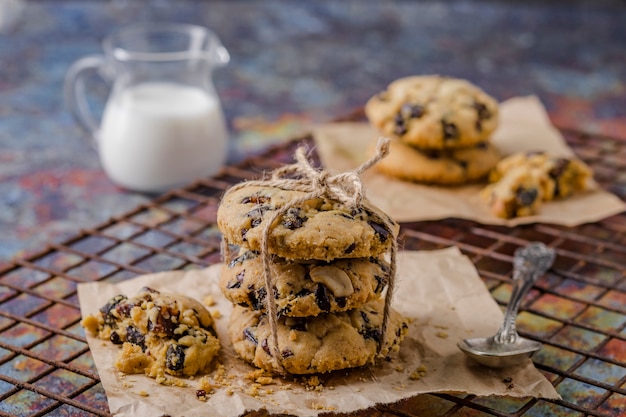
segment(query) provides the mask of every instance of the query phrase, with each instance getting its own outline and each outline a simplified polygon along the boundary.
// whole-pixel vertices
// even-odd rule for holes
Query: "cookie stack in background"
[[[498,125],[498,102],[478,87],[465,80],[434,75],[408,77],[395,80],[383,91],[369,99],[365,106],[365,112],[369,122],[384,135],[392,138],[390,155],[375,166],[380,172],[399,179],[429,184],[456,185],[472,182],[484,178],[500,159],[500,155],[496,147],[490,143],[490,136]]]
[[[389,281],[390,267],[385,257],[396,237],[399,228],[396,223],[370,206],[350,209],[334,200],[323,198],[308,200],[290,208],[270,226],[267,244],[277,317],[277,332],[281,369],[273,357],[275,350],[271,349],[272,334],[266,306],[268,294],[265,282],[262,248],[263,233],[274,213],[294,201],[301,201],[307,193],[265,186],[240,184],[244,185],[226,193],[218,209],[217,222],[227,245],[220,284],[223,295],[235,305],[229,323],[229,336],[238,355],[247,362],[268,371],[284,371],[291,374],[313,374],[360,366],[370,363],[377,357],[382,339],[381,330],[384,303],[381,295]],[[387,342],[380,350],[382,356],[396,349],[409,327],[397,312],[392,311],[389,317]],[[383,223],[394,226],[391,231]]]

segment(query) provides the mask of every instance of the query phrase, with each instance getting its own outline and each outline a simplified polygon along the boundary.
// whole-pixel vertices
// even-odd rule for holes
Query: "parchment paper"
[[[254,368],[237,359],[225,331],[232,305],[221,295],[218,285],[220,264],[202,270],[176,271],[145,275],[120,283],[85,283],[77,286],[82,316],[95,313],[110,297],[121,293],[132,296],[144,285],[158,290],[181,293],[200,299],[211,294],[217,303],[209,311],[219,311],[222,316],[217,322],[217,331],[223,347],[217,362],[224,365],[231,388],[217,387],[205,403],[195,397],[195,381],[189,381],[189,387],[172,387],[160,385],[144,375],[122,375],[112,366],[119,347],[92,337],[87,339],[107,396],[111,412],[119,416],[158,416],[166,414],[172,416],[237,416],[247,411],[265,408],[272,413],[285,413],[301,416],[314,416],[328,411],[347,412],[367,408],[378,403],[390,403],[422,393],[453,392],[482,395],[525,396],[560,398],[553,387],[530,361],[516,367],[498,371],[485,368],[470,361],[455,346],[461,338],[493,335],[502,321],[502,312],[487,290],[470,260],[455,247],[434,251],[407,251],[399,253],[396,291],[394,295],[394,307],[411,320],[408,335],[391,361],[355,370],[338,372],[320,376],[323,388],[317,390],[307,389],[302,377],[289,380],[275,379],[275,384],[262,386],[258,397],[246,394],[251,382],[244,377]],[[410,374],[416,374],[419,378],[411,379]],[[143,391],[150,396],[139,395]]]
[[[484,185],[479,184],[451,187],[416,184],[389,177],[370,169],[360,176],[367,189],[367,195],[370,200],[397,221],[404,222],[450,218],[464,218],[487,224],[498,224],[510,226],[538,222],[573,226],[600,220],[626,210],[626,204],[616,196],[597,187],[591,190],[560,201],[545,202],[540,208],[540,212],[536,215],[511,219],[501,219],[491,214],[479,195],[479,191]],[[569,148],[558,130],[552,126],[544,108],[536,96],[511,98],[500,105],[500,124],[490,139],[504,155],[522,151],[541,150],[560,156],[571,156],[574,152]],[[312,130],[318,153],[325,169],[342,172],[356,168],[368,158],[367,151],[369,144],[380,136],[379,132],[367,122],[357,123],[341,123],[322,124]]]

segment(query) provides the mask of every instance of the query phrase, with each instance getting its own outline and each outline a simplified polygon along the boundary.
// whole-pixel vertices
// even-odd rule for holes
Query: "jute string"
[[[339,202],[351,209],[361,207],[370,208],[370,214],[383,225],[391,237],[389,281],[384,301],[383,319],[381,329],[381,340],[378,348],[379,352],[386,343],[391,301],[395,283],[397,243],[393,235],[393,225],[391,220],[385,216],[379,216],[376,209],[364,198],[364,188],[359,176],[389,153],[389,139],[383,137],[378,140],[376,152],[370,159],[354,170],[336,174],[316,169],[306,157],[306,147],[299,147],[295,153],[296,162],[274,170],[270,179],[246,181],[229,188],[224,196],[240,189],[255,186],[273,187],[289,191],[305,192],[302,196],[289,202],[274,212],[266,223],[262,232],[261,253],[266,291],[265,304],[271,335],[269,346],[279,371],[284,373],[281,353],[278,341],[278,319],[273,280],[271,272],[271,255],[268,249],[270,233],[288,210],[310,200],[323,198]],[[223,237],[222,242],[222,252],[226,263],[230,262],[230,251]]]

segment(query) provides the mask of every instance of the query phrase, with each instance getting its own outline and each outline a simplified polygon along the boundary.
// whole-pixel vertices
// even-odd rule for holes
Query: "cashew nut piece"
[[[355,292],[351,281],[347,274],[342,270],[334,266],[318,266],[310,269],[310,276],[313,281],[324,285],[333,293],[335,297],[345,297]]]

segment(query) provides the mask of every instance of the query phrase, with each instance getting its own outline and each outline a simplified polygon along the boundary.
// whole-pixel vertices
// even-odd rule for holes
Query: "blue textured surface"
[[[0,264],[12,257],[41,249],[47,242],[66,238],[81,228],[95,225],[146,200],[148,196],[123,191],[111,184],[102,171],[96,155],[62,103],[62,81],[69,66],[81,56],[99,52],[101,39],[114,29],[140,21],[172,21],[202,24],[214,30],[233,56],[230,65],[215,74],[215,83],[221,96],[232,136],[231,161],[262,149],[270,143],[290,137],[315,123],[348,113],[396,78],[410,74],[438,73],[470,79],[501,100],[516,95],[537,94],[545,104],[556,125],[626,138],[626,5],[622,2],[503,2],[481,1],[420,2],[398,1],[318,1],[314,2],[260,1],[221,1],[201,2],[179,1],[61,1],[28,1],[15,28],[0,34]]]

